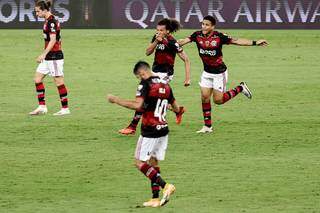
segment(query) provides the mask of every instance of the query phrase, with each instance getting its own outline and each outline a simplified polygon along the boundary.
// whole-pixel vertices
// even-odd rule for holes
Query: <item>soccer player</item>
[[[124,100],[118,97],[112,95],[108,95],[109,102],[114,103],[127,108],[135,110],[143,108],[141,131],[141,135],[138,140],[135,155],[135,165],[144,175],[150,179],[151,182],[153,198],[150,200],[142,204],[147,207],[157,207],[165,205],[169,200],[170,196],[176,191],[174,185],[166,183],[160,174],[160,168],[157,162],[164,160],[168,142],[168,135],[169,131],[166,119],[166,113],[168,105],[170,104],[174,112],[179,113],[181,109],[176,102],[169,84],[153,74],[148,63],[141,61],[134,66],[134,74],[141,80],[136,95],[136,99],[132,101],[128,100]],[[161,187],[163,190],[163,196],[161,200],[159,198],[159,192]]]
[[[187,55],[177,42],[172,34],[178,31],[181,26],[179,22],[173,19],[167,19],[167,18],[158,22],[156,29],[156,32],[146,50],[146,55],[148,56],[154,53],[154,61],[152,69],[153,72],[162,79],[169,82],[173,79],[175,58],[177,54],[185,64],[185,79],[184,84],[186,87],[190,85],[190,61]],[[134,117],[129,126],[123,129],[119,130],[119,133],[127,135],[135,134],[137,126],[140,120],[142,114],[141,110],[136,110]],[[176,114],[176,123],[180,125],[182,118],[182,114],[185,112],[182,109],[180,114]]]
[[[48,112],[45,100],[45,87],[43,83],[43,79],[48,75],[53,77],[55,83],[58,89],[59,94],[62,107],[60,111],[54,114],[55,115],[60,116],[70,114],[70,111],[68,106],[67,89],[64,83],[64,75],[63,71],[64,57],[61,47],[60,24],[50,10],[52,2],[47,0],[36,0],[35,10],[37,17],[44,18],[45,22],[43,27],[43,31],[45,43],[45,47],[42,53],[36,60],[39,64],[35,74],[34,78],[36,89],[39,105],[35,110],[29,113],[31,115],[40,115],[45,114]]]
[[[228,78],[228,73],[227,68],[223,60],[222,47],[226,44],[230,44],[242,46],[265,46],[268,44],[266,40],[257,40],[259,41],[244,39],[236,39],[228,36],[215,30],[216,21],[214,17],[210,16],[206,16],[202,23],[202,30],[194,32],[191,36],[184,39],[179,40],[179,44],[182,46],[191,42],[195,42],[199,51],[199,55],[202,60],[204,67],[200,82],[203,114],[204,118],[204,126],[196,133],[208,133],[213,132],[211,117],[211,105],[210,101],[212,95],[214,103],[219,105],[224,104],[242,92],[246,97],[250,99],[252,98],[252,94],[245,82],[241,82],[238,86],[231,90],[226,91],[226,85]]]

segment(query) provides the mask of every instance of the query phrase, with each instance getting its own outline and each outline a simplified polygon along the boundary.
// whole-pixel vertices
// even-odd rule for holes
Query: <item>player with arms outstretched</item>
[[[166,113],[168,105],[170,104],[174,112],[179,113],[181,109],[176,102],[169,84],[153,74],[149,66],[146,62],[140,61],[134,66],[134,73],[141,81],[138,87],[135,101],[125,100],[112,95],[108,95],[109,102],[114,103],[127,108],[135,110],[143,108],[141,131],[141,135],[138,140],[135,155],[135,165],[144,175],[150,179],[151,183],[153,198],[152,199],[142,204],[147,207],[157,207],[165,205],[169,200],[170,196],[176,191],[174,185],[166,183],[160,174],[160,168],[157,162],[164,160],[168,144],[168,135],[169,131],[166,119]],[[159,197],[160,188],[163,188],[163,196],[161,201]]]
[[[189,87],[190,83],[190,61],[187,55],[177,42],[172,34],[180,29],[180,23],[173,19],[167,19],[167,18],[158,22],[156,29],[156,35],[154,35],[151,41],[146,50],[146,55],[148,56],[154,53],[154,62],[152,68],[153,73],[158,76],[165,81],[169,82],[173,79],[175,58],[177,54],[185,65],[185,78],[184,85]],[[119,133],[127,135],[131,134],[135,134],[136,129],[142,114],[141,110],[136,110],[134,117],[129,126],[123,129],[119,130]],[[176,114],[176,123],[179,124],[181,123],[182,115],[184,112],[184,108],[180,114]]]
[[[219,105],[224,104],[239,94],[242,93],[251,100],[252,94],[245,82],[241,82],[239,86],[226,92],[226,84],[228,80],[228,71],[223,59],[222,49],[223,45],[230,44],[242,46],[267,46],[267,40],[262,40],[254,41],[246,39],[236,39],[228,36],[215,30],[216,21],[214,17],[210,16],[206,16],[202,23],[202,30],[194,32],[190,37],[179,40],[179,44],[182,46],[192,42],[196,43],[199,53],[199,55],[202,60],[204,67],[200,82],[203,114],[205,124],[202,129],[197,132],[200,133],[208,133],[213,132],[211,117],[211,104],[210,102],[212,95],[214,103]]]
[[[50,9],[52,5],[52,2],[48,0],[36,0],[35,11],[37,16],[41,18],[45,18],[45,22],[43,27],[43,31],[45,43],[45,47],[43,52],[36,60],[39,64],[35,74],[34,78],[36,89],[39,105],[35,110],[29,113],[31,115],[37,115],[46,114],[48,110],[46,105],[45,98],[45,87],[43,83],[43,79],[48,75],[52,76],[56,85],[58,89],[59,94],[62,107],[60,111],[54,114],[60,116],[70,114],[70,111],[68,106],[67,89],[64,83],[64,75],[63,71],[64,57],[61,47],[60,24],[53,14],[51,13]]]

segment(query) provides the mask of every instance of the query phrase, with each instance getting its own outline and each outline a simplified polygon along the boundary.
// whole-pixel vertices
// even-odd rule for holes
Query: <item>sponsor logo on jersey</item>
[[[215,56],[216,56],[217,52],[216,50],[207,50],[201,49],[199,50],[200,54],[204,55]]]
[[[163,44],[158,44],[156,47],[156,49],[163,50],[165,50],[165,45]]]

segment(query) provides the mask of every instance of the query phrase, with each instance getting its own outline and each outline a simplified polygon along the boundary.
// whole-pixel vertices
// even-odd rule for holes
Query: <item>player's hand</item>
[[[38,56],[37,60],[36,58],[37,63],[41,63],[45,60],[46,56],[47,55],[41,54],[42,55]]]
[[[118,99],[118,97],[110,94],[107,95],[107,100],[111,103],[116,103]]]
[[[184,85],[185,87],[189,87],[191,83],[190,79],[187,79],[184,81]]]
[[[161,33],[156,33],[156,39],[158,42],[162,42],[164,38],[163,35],[159,34]]]
[[[257,42],[257,46],[267,46],[268,44],[269,43],[265,40],[258,40]]]

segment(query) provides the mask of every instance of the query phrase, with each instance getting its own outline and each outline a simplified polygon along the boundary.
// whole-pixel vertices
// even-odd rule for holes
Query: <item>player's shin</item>
[[[155,168],[150,165],[146,163],[141,163],[139,166],[139,170],[147,177],[153,182],[158,184],[161,188],[164,188],[166,184],[166,182],[161,178],[160,174]]]
[[[222,104],[226,103],[227,102],[238,95],[238,94],[242,92],[243,88],[242,86],[237,86],[237,87],[224,93],[223,96],[223,100]]]
[[[204,122],[205,126],[210,127],[212,126],[211,114],[211,110],[212,110],[210,101],[207,103],[202,103],[202,108],[203,112]]]
[[[35,84],[36,88],[37,96],[39,105],[46,105],[45,98],[45,88],[43,83],[41,82],[42,83],[37,83]]]

